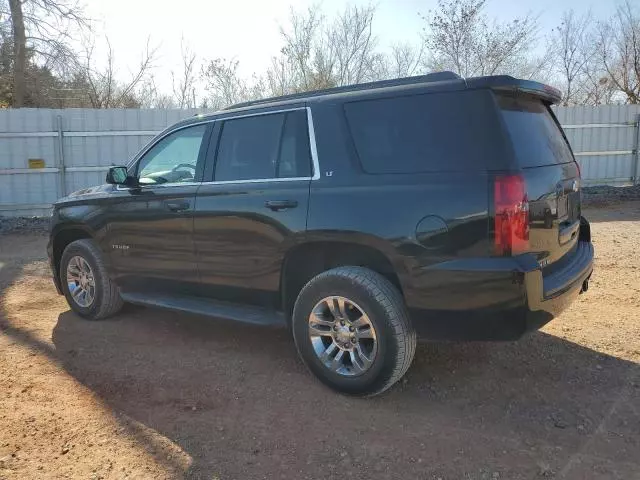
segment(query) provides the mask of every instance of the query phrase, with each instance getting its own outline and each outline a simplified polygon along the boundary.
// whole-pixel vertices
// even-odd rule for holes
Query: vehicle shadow
[[[429,343],[420,345],[413,365],[404,380],[385,395],[367,400],[338,395],[317,383],[298,360],[289,332],[246,326],[152,309],[134,308],[113,320],[86,323],[70,312],[61,313],[53,332],[54,355],[70,374],[98,394],[109,406],[169,438],[193,458],[187,478],[211,478],[214,472],[224,478],[398,478],[527,478],[557,474],[563,478],[631,478],[640,468],[639,368],[637,364],[599,353],[546,333],[535,333],[514,343]],[[157,454],[155,445],[148,444],[148,451]]]

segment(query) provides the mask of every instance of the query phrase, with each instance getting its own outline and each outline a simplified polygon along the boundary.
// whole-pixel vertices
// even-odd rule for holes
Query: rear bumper
[[[527,254],[510,258],[465,259],[446,262],[437,266],[424,268],[414,278],[412,288],[405,289],[405,296],[418,336],[425,339],[450,340],[516,340],[527,332],[541,327],[565,310],[587,286],[593,270],[594,253],[588,221],[583,220],[578,244],[572,258],[559,270],[545,276],[533,255]]]
[[[588,282],[591,276],[593,269],[594,248],[591,242],[580,241],[572,262],[566,268],[544,278],[540,270],[525,273],[524,284],[527,302],[526,321],[526,330],[538,329],[558,315],[568,307],[582,291],[588,289]]]

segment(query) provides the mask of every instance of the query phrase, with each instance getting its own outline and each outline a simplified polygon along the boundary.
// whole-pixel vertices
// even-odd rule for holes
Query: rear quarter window
[[[358,156],[365,171],[372,174],[459,171],[482,171],[499,168],[501,159],[498,130],[498,117],[491,93],[487,90],[475,90],[403,96],[345,103],[344,110]]]

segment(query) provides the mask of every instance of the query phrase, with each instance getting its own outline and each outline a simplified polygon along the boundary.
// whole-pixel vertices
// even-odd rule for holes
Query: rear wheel
[[[81,239],[70,243],[65,249],[61,258],[59,274],[63,291],[69,305],[74,312],[87,319],[96,320],[108,317],[116,313],[122,308],[123,302],[116,286],[109,277],[103,262],[101,252],[91,239]]]
[[[386,390],[402,377],[410,365],[415,351],[416,337],[401,295],[395,287],[381,275],[363,267],[339,267],[320,274],[307,283],[298,296],[293,313],[293,332],[297,348],[305,364],[323,383],[340,392],[355,395],[376,395]]]

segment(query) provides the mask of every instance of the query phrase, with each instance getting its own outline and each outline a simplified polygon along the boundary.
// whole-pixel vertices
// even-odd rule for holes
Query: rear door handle
[[[167,201],[169,202],[165,202],[165,207],[169,210],[174,212],[178,212],[188,210],[190,207],[190,202],[186,201]]]
[[[274,211],[278,211],[281,210],[294,208],[298,206],[298,202],[294,200],[273,200],[265,202],[265,207],[266,207]]]

